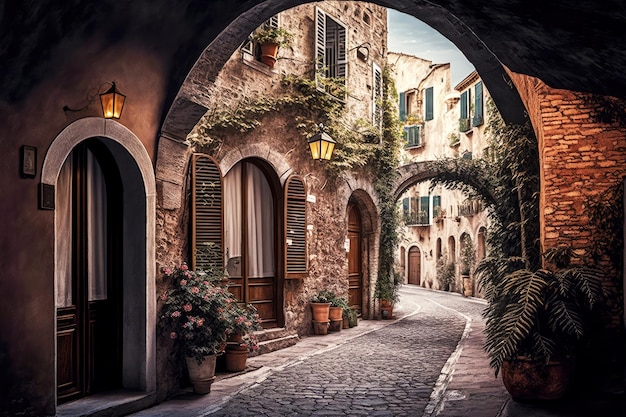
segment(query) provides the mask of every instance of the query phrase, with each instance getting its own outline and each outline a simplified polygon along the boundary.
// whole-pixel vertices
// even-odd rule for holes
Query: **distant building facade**
[[[430,180],[410,185],[402,194],[399,201],[403,224],[397,256],[397,267],[405,283],[436,289],[461,292],[467,295],[480,296],[470,265],[474,265],[486,255],[485,239],[489,224],[486,212],[479,201],[469,199],[459,191],[446,189],[440,185],[432,187]],[[475,70],[455,87],[451,87],[449,64],[434,64],[430,61],[409,55],[390,52],[388,56],[399,97],[399,116],[404,125],[405,144],[401,157],[401,165],[447,158],[480,158],[489,145],[485,133],[485,105],[489,94]]]

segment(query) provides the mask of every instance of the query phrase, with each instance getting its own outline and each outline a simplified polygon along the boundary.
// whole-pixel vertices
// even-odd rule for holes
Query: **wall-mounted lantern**
[[[121,115],[126,97],[117,90],[115,82],[111,82],[111,87],[106,92],[98,94],[100,98],[104,119],[119,119]],[[77,112],[85,110],[95,99],[96,95],[102,88],[102,87],[109,83],[103,83],[94,94],[88,93],[87,98],[87,103],[83,107],[76,109],[69,108],[67,105],[63,107],[63,111],[68,112]]]
[[[331,159],[332,155],[336,142],[334,139],[323,130],[323,125],[320,125],[321,131],[310,138],[309,138],[308,142],[312,156],[313,160],[318,160],[322,159],[329,160]]]
[[[115,82],[112,82],[111,88],[104,93],[100,94],[100,98],[104,116],[105,119],[119,119],[121,115],[126,97],[117,90]]]

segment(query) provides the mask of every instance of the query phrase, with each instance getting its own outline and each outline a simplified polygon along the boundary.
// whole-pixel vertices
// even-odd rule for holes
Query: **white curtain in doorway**
[[[56,262],[57,266],[56,286],[55,291],[56,307],[66,307],[72,305],[72,201],[73,156],[70,154],[64,163],[58,177],[55,189]]]
[[[267,180],[263,173],[259,168],[252,164],[248,164],[247,174],[247,197],[248,251],[249,255],[248,264],[248,275],[252,277],[269,277],[274,276],[274,214],[272,193]]]
[[[105,182],[103,173],[97,160],[91,152],[87,152],[87,215],[88,257],[88,279],[89,301],[107,299],[107,244],[108,240],[106,218],[107,220],[107,199]]]

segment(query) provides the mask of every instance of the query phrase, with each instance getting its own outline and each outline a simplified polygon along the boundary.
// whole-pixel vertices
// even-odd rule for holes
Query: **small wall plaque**
[[[55,190],[53,185],[48,184],[40,183],[39,202],[39,208],[45,210],[55,210]]]
[[[20,149],[20,175],[24,178],[33,178],[36,176],[37,164],[37,151],[35,147],[23,145]]]

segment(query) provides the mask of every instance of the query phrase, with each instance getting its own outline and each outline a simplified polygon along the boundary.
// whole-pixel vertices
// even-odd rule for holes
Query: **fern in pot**
[[[550,249],[544,253],[544,258],[551,268],[530,269],[522,257],[487,257],[479,264],[476,271],[479,278],[479,284],[484,290],[488,305],[484,312],[486,320],[486,341],[485,348],[490,358],[490,364],[497,376],[501,369],[504,385],[515,400],[553,399],[560,398],[566,393],[574,368],[576,350],[585,335],[586,319],[602,298],[601,276],[603,271],[585,266],[579,259],[576,265],[572,265],[572,261],[576,256],[571,247],[559,247]]]

